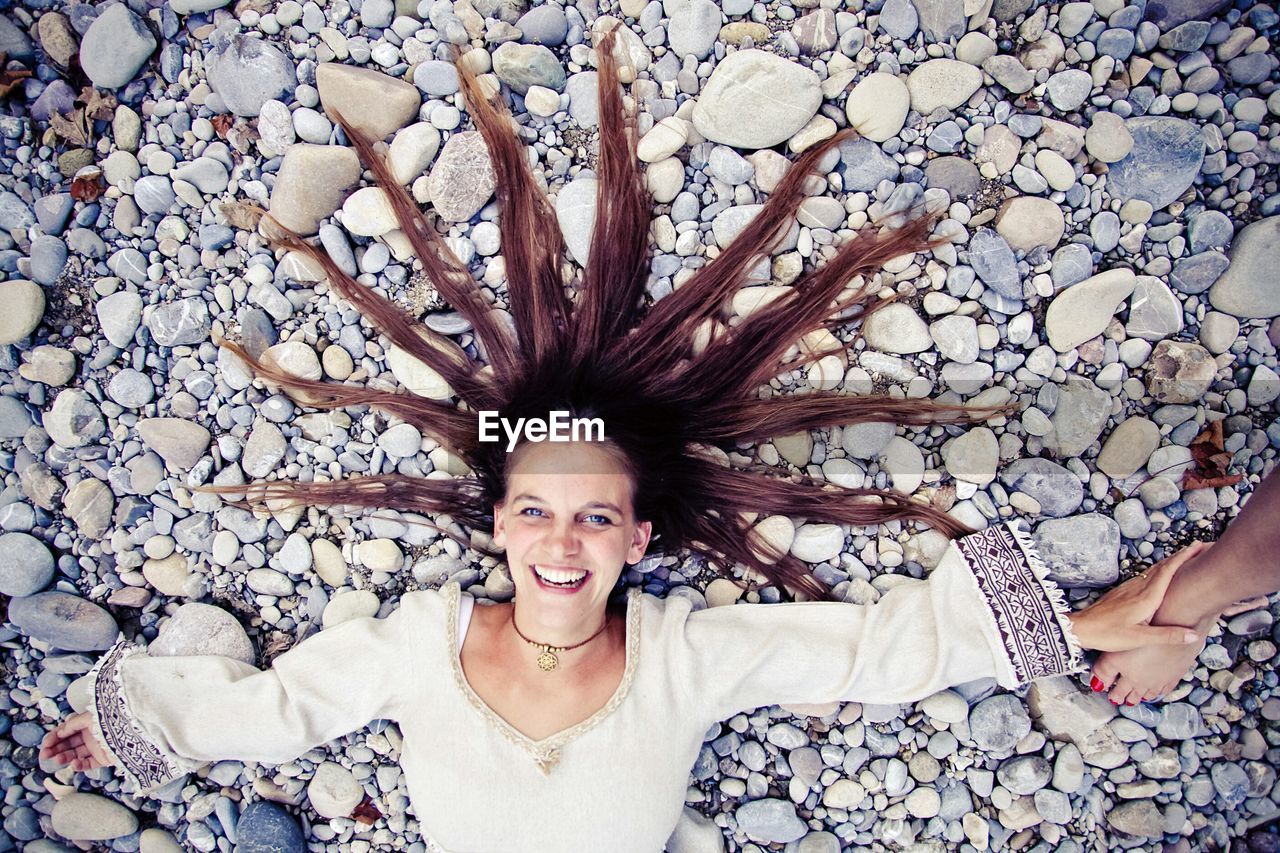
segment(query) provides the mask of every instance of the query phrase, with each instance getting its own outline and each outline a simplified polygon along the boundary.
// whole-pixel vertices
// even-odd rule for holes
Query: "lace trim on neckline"
[[[634,587],[628,590],[626,620],[626,663],[621,681],[608,702],[588,718],[570,727],[541,740],[535,740],[517,730],[484,702],[465,679],[457,646],[457,624],[461,588],[455,581],[446,586],[448,599],[446,635],[451,641],[448,645],[450,665],[457,688],[473,707],[510,742],[529,753],[544,776],[559,762],[562,747],[578,735],[592,728],[611,714],[628,696],[640,653],[640,608],[637,600],[641,590]]]

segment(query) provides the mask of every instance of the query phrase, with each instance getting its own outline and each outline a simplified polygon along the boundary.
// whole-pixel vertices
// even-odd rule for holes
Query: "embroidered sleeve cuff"
[[[169,753],[147,734],[131,712],[123,684],[120,667],[130,656],[142,652],[142,647],[132,645],[122,638],[98,660],[91,672],[92,686],[89,711],[94,735],[130,785],[142,796],[195,769],[199,764]]]
[[[955,542],[977,582],[978,588],[992,614],[1014,675],[1020,684],[1042,677],[1077,672],[1084,668],[1082,650],[1072,630],[1069,618],[1070,610],[1059,587],[1047,577],[1048,571],[1027,535],[1011,523],[992,526]]]

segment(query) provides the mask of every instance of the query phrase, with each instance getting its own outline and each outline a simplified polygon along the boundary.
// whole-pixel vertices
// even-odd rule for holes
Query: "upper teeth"
[[[534,570],[543,579],[558,583],[567,583],[574,582],[586,576],[587,571],[576,571],[552,569],[546,569],[535,566]]]

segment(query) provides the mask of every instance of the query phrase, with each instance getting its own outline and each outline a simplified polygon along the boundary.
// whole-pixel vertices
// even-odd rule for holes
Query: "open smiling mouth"
[[[571,590],[580,588],[590,575],[590,571],[580,570],[543,569],[535,565],[530,566],[537,580],[545,586],[551,588]]]

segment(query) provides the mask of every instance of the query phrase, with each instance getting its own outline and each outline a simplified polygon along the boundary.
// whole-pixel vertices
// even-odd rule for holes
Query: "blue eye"
[[[598,514],[594,514],[586,517],[589,519],[599,519],[599,521],[593,523],[609,525],[612,525],[612,520],[605,516]]]
[[[535,507],[527,507],[519,511],[519,514],[522,515],[529,512],[536,512],[541,513],[541,510]]]

